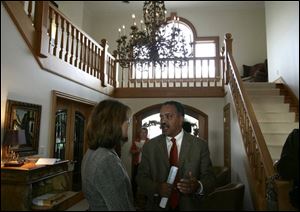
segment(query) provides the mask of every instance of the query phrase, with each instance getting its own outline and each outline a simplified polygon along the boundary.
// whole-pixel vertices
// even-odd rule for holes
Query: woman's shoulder
[[[104,161],[105,160],[109,159],[114,160],[118,159],[117,153],[112,149],[109,149],[100,147],[95,150],[88,149],[86,153],[87,157],[88,158],[95,163],[100,163]]]

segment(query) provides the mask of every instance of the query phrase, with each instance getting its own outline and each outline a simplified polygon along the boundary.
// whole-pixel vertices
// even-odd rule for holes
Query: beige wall
[[[269,81],[273,81],[281,77],[290,87],[299,99],[299,2],[295,1],[291,2],[292,1],[274,1],[270,2],[266,1],[266,15],[267,37],[268,68],[269,70]]]
[[[193,9],[187,9],[183,7],[173,10],[168,11],[168,15],[172,12],[177,12],[177,15],[187,19],[195,26],[198,36],[220,36],[220,45],[223,46],[224,35],[228,32],[232,33],[233,37],[233,52],[239,69],[242,70],[242,64],[253,65],[263,61],[267,58],[266,49],[265,18],[264,7],[237,7],[233,6],[227,7],[221,7],[217,6],[205,7],[201,4],[194,4]],[[130,7],[133,7],[134,1],[129,4],[124,6],[128,7],[129,12],[124,13],[120,12],[116,13],[108,12],[104,11],[91,19],[92,23],[90,23],[92,30],[89,32],[95,40],[100,42],[101,39],[106,38],[110,47],[109,50],[111,52],[116,49],[116,41],[118,37],[118,28],[125,24],[128,33],[130,25],[132,25],[131,13],[135,13],[138,21],[142,16],[142,6],[140,10],[130,10]]]
[[[84,5],[83,1],[56,1],[56,2],[58,5],[58,9],[67,17],[77,26],[82,29],[84,29],[83,26],[83,19],[84,9]]]

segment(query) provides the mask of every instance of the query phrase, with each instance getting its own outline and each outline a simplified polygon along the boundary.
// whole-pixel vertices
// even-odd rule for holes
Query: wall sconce
[[[18,153],[15,152],[12,147],[17,145],[26,144],[25,130],[17,130],[7,129],[5,133],[2,146],[3,146],[6,154],[4,156],[4,166],[19,166],[23,165],[23,161],[19,161],[19,157]]]

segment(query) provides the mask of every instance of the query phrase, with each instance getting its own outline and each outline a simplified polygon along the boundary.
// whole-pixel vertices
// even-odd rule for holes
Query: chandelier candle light
[[[145,1],[143,9],[143,20],[140,21],[140,28],[137,26],[135,14],[132,14],[133,24],[132,22],[131,31],[129,37],[126,36],[126,30],[125,25],[118,29],[119,35],[117,42],[117,60],[122,68],[130,68],[133,64],[141,66],[145,64],[149,66],[167,66],[168,61],[173,61],[175,66],[181,66],[185,64],[184,59],[187,59],[188,53],[186,46],[186,41],[180,28],[179,27],[179,18],[174,16],[175,19],[167,21],[166,17],[167,11],[165,7],[164,1]]]

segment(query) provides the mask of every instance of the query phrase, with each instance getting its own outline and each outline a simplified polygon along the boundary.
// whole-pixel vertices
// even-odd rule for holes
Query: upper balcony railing
[[[159,66],[145,65],[141,66],[133,61],[130,68],[120,68],[119,75],[120,73],[119,80],[120,83],[118,87],[123,88],[163,88],[186,87],[223,87],[223,83],[224,57],[191,57],[186,60],[186,64],[181,67],[174,67],[172,60],[167,60],[167,67]]]
[[[224,84],[223,80],[224,66],[224,57],[219,55],[212,57],[189,57],[186,66],[179,68],[173,67],[170,59],[166,67],[160,68],[155,68],[151,66],[145,67],[137,67],[134,61],[131,64],[130,68],[124,69],[119,66],[117,58],[108,52],[108,48],[107,41],[103,39],[100,44],[74,24],[51,3],[48,1],[3,1],[4,5],[13,19],[42,68],[91,88],[112,96],[115,89],[121,90],[126,88],[219,88],[217,96],[221,96],[224,92]]]

